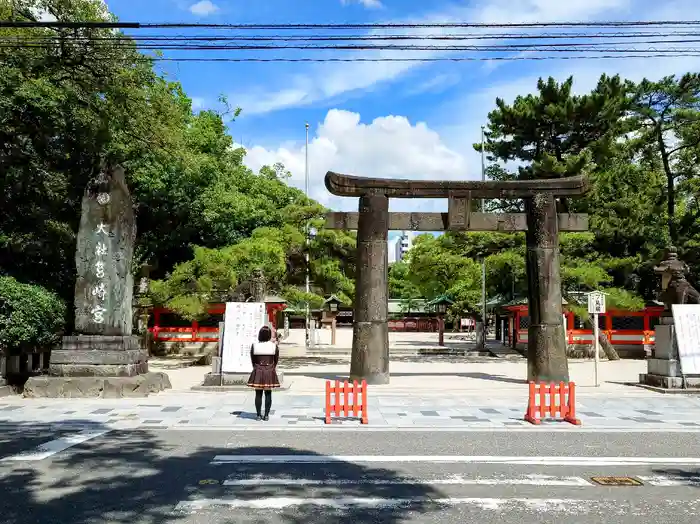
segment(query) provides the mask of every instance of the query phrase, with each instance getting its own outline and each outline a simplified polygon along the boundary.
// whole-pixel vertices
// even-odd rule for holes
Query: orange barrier
[[[541,383],[529,382],[529,396],[528,407],[525,416],[525,420],[538,426],[547,413],[553,417],[557,417],[557,413],[565,421],[575,425],[581,425],[581,421],[575,417],[575,383],[571,382],[567,383],[561,382],[558,384],[552,383]],[[549,397],[549,404],[546,403]],[[539,397],[539,403],[536,401]]]
[[[362,424],[368,424],[367,405],[367,384],[364,379],[360,384],[355,380],[351,386],[348,381],[344,381],[342,385],[337,379],[334,386],[331,386],[331,381],[326,381],[325,424],[331,424],[331,415],[348,417],[351,412],[354,417],[360,416]]]

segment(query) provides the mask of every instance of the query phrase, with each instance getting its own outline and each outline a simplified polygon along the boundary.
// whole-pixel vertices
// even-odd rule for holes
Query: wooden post
[[[370,194],[360,197],[357,243],[356,289],[354,307],[353,342],[350,375],[350,380],[365,380],[369,384],[389,384],[389,370],[388,313],[388,241],[389,199],[385,194]]]
[[[569,375],[562,321],[563,317],[559,257],[558,222],[556,210],[556,201],[552,193],[541,193],[525,200],[526,217],[528,228],[526,235],[527,250],[526,255],[530,325],[528,331],[528,381],[538,382],[569,382]]]
[[[444,331],[445,329],[444,318],[441,314],[438,319],[439,327],[439,346],[444,346]]]

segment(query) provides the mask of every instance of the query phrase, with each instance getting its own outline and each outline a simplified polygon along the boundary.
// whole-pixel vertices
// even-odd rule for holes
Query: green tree
[[[679,240],[677,206],[677,183],[693,173],[682,168],[686,165],[682,161],[685,153],[700,147],[700,134],[697,129],[700,122],[700,74],[688,73],[679,78],[671,75],[655,82],[645,79],[635,86],[631,96],[631,104],[624,128],[632,133],[631,143],[640,153],[642,162],[650,167],[659,166],[666,177],[665,197],[667,208],[666,216],[668,231],[671,241],[675,243]],[[700,215],[694,213],[695,219]]]

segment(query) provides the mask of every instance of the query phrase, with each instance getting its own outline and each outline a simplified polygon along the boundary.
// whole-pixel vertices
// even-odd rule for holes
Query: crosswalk
[[[18,464],[30,462],[44,461],[59,453],[107,434],[111,430],[105,429],[88,429],[58,430],[50,428],[33,429],[28,428],[3,429],[0,441],[0,464],[5,463],[9,464],[13,463]]]
[[[700,464],[698,458],[640,457],[508,457],[486,456],[336,456],[280,454],[276,455],[215,455],[209,461],[211,477],[197,480],[188,490],[188,496],[175,505],[174,512],[187,514],[210,513],[214,515],[234,511],[238,522],[255,522],[262,512],[270,514],[260,522],[276,522],[274,515],[291,512],[299,523],[309,516],[315,523],[321,513],[343,514],[363,521],[358,512],[423,512],[440,522],[464,521],[465,515],[487,511],[515,517],[530,513],[549,514],[563,522],[577,515],[634,514],[643,515],[647,504],[649,513],[668,503],[685,511],[696,511],[700,505],[697,489],[700,485],[700,475],[682,467]]]

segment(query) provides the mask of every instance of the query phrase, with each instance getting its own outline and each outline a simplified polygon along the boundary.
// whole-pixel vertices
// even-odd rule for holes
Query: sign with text
[[[606,310],[605,294],[601,292],[596,291],[588,294],[588,314],[604,314]]]
[[[250,358],[251,345],[257,340],[258,332],[266,324],[265,303],[239,302],[228,302],[226,306],[224,321],[224,336],[221,367],[222,372],[243,373],[252,371],[252,366]]]
[[[700,375],[700,305],[690,304],[673,304],[672,307],[678,352],[682,373],[686,375]]]

